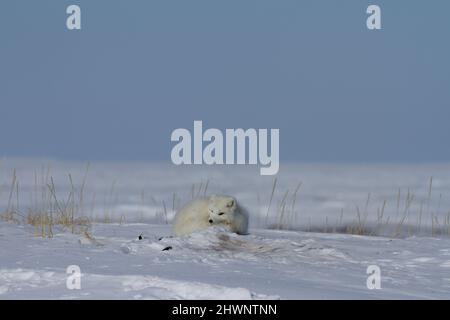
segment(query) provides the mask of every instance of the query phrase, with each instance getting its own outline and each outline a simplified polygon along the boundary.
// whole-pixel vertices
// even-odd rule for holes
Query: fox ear
[[[227,207],[232,207],[234,204],[234,200],[230,200],[232,201],[228,202]]]

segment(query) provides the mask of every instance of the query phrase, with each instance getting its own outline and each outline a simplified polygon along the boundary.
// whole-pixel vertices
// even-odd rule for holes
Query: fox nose
[[[213,220],[211,219],[209,219],[209,223],[212,224],[213,222]]]

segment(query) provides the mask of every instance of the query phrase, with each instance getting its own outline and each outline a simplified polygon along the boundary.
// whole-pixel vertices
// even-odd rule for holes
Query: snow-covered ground
[[[142,224],[97,224],[93,226],[94,239],[90,240],[82,236],[65,233],[57,234],[51,239],[35,238],[31,228],[3,222],[0,227],[0,299],[25,298],[75,299],[79,298],[96,299],[277,299],[331,298],[344,299],[450,298],[450,239],[422,238],[391,239],[376,237],[266,230],[252,230],[250,235],[240,236],[215,228],[179,238],[171,238],[169,226]],[[82,273],[80,290],[69,290],[66,286],[67,275],[66,270],[69,265],[78,265]],[[378,265],[381,271],[381,289],[368,290],[366,270],[369,265]],[[144,239],[137,239],[141,233]]]
[[[450,205],[450,164],[396,165],[364,165],[294,164],[282,165],[278,176],[272,202],[270,202],[274,177],[260,176],[257,167],[178,167],[170,165],[146,163],[90,163],[83,191],[83,201],[79,198],[87,163],[40,160],[7,159],[0,162],[0,213],[10,208],[23,218],[28,212],[44,208],[49,196],[48,189],[52,178],[60,203],[69,203],[72,188],[69,173],[76,191],[77,214],[96,219],[90,230],[91,238],[54,227],[52,238],[36,237],[34,228],[23,223],[0,221],[0,299],[21,298],[92,299],[111,298],[144,299],[148,298],[211,299],[242,299],[353,298],[367,299],[390,298],[450,298],[450,229],[447,230]],[[221,193],[234,195],[250,212],[250,235],[240,236],[219,229],[213,229],[183,237],[171,237],[170,222],[176,210],[193,197],[204,194]],[[69,265],[78,265],[82,273],[80,290],[66,289],[66,270]],[[381,271],[381,289],[368,290],[366,269],[372,265],[379,266]],[[360,236],[340,233],[357,224],[364,224],[365,233],[382,236]],[[295,231],[266,229],[276,226]],[[16,176],[14,189],[11,185],[14,169]],[[315,233],[306,231],[331,231],[335,233]]]
[[[170,164],[135,162],[90,162],[86,176],[87,162],[78,162],[32,159],[0,159],[0,211],[8,206],[13,171],[16,170],[19,193],[19,209],[24,213],[43,199],[41,189],[47,189],[50,177],[54,179],[55,188],[60,200],[67,200],[71,188],[69,173],[78,192],[86,175],[82,213],[103,222],[109,220],[132,222],[163,223],[170,221],[177,209],[197,195],[216,193],[233,195],[251,214],[251,228],[262,228],[278,224],[285,198],[283,227],[307,231],[322,231],[334,228],[340,230],[356,222],[359,212],[368,227],[378,220],[378,215],[383,211],[382,228],[377,229],[378,234],[391,236],[400,223],[404,228],[400,231],[406,236],[421,234],[425,236],[433,235],[432,226],[436,229],[434,233],[449,233],[444,230],[437,232],[438,227],[442,228],[450,216],[450,164],[384,164],[282,164],[277,179],[272,204],[270,199],[274,181],[274,176],[260,176],[257,166],[177,166]],[[15,192],[11,203],[17,202]]]

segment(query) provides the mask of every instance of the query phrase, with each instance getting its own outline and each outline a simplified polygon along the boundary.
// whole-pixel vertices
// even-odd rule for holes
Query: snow
[[[323,231],[326,227],[342,229],[355,222],[358,208],[362,214],[367,213],[367,226],[372,228],[385,201],[384,222],[389,219],[389,225],[375,232],[380,235],[391,236],[406,212],[401,236],[420,235],[429,236],[433,218],[438,218],[441,227],[448,217],[450,206],[450,164],[328,164],[289,164],[283,163],[277,176],[277,183],[269,216],[266,220],[274,176],[260,176],[257,167],[245,166],[178,166],[159,163],[133,162],[94,162],[89,165],[84,191],[83,213],[102,222],[106,220],[133,222],[162,223],[173,218],[175,211],[195,195],[202,195],[207,184],[207,194],[215,193],[233,195],[251,214],[250,227],[261,228],[278,223],[277,215],[283,198],[287,191],[286,217],[292,217],[283,227],[306,231]],[[20,205],[24,213],[42,198],[39,188],[46,185],[45,176],[53,177],[58,196],[62,199],[67,199],[70,190],[69,173],[76,187],[80,188],[88,163],[39,159],[6,159],[0,162],[0,211],[8,205],[12,173],[15,168],[20,188]],[[301,182],[292,213],[293,192]],[[413,198],[406,211],[408,191]],[[429,196],[429,186],[432,177],[432,192]]]
[[[90,230],[91,237],[72,233],[55,225],[52,238],[36,237],[34,227],[20,223],[0,221],[0,299],[286,299],[450,299],[450,239],[445,232],[431,234],[431,218],[437,218],[442,228],[450,207],[450,164],[396,165],[352,165],[296,164],[282,165],[277,176],[277,186],[268,216],[269,202],[274,177],[259,176],[257,168],[229,167],[178,167],[152,163],[98,163],[90,165],[84,192],[84,201],[79,213],[96,219]],[[6,159],[0,162],[0,213],[19,197],[18,214],[40,206],[42,184],[48,172],[54,179],[57,196],[66,202],[70,188],[69,173],[79,191],[86,168],[86,163],[43,160]],[[207,184],[207,194],[221,193],[235,196],[250,212],[250,235],[236,235],[219,228],[214,228],[182,237],[173,237],[170,224],[177,208],[198,194],[202,195]],[[330,230],[334,227],[339,231],[354,220],[357,206],[369,225],[375,223],[382,203],[386,202],[385,218],[390,217],[391,227],[373,234],[379,236],[306,232]],[[292,230],[271,230],[266,227],[278,222],[277,212],[288,189],[288,200],[301,181],[294,209],[288,201],[286,216],[294,216],[285,227]],[[69,290],[66,286],[69,265],[78,265],[82,273],[80,290]],[[381,289],[367,289],[367,267],[378,265],[381,271]],[[12,169],[16,169],[20,193],[9,200]],[[405,211],[407,215],[403,230],[397,238],[392,235]],[[414,196],[410,206],[404,210],[408,192]],[[428,187],[433,176],[431,195]]]
[[[412,237],[404,239],[270,230],[251,230],[251,234],[243,236],[230,233],[223,229],[214,228],[182,237],[172,237],[170,226],[145,224],[95,224],[92,231],[96,240],[90,240],[81,235],[58,233],[52,239],[35,237],[31,228],[2,221],[0,228],[0,299],[229,299],[332,299],[424,299],[450,298],[450,239]],[[69,265],[79,265],[81,272],[81,290],[69,290],[66,286],[67,277],[66,270]],[[381,269],[381,289],[369,290],[366,285],[368,265],[378,265]],[[143,240],[137,239],[143,233]]]

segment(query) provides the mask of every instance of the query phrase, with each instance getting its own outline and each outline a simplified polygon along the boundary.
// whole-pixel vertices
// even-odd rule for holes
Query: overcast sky
[[[203,120],[204,127],[229,128],[280,128],[280,161],[392,162],[450,161],[450,1],[312,0],[171,0],[115,1],[111,0],[77,1],[46,0],[34,1],[0,0],[0,156],[45,157],[86,160],[149,160],[170,161],[170,133],[177,128],[192,128],[194,120]],[[366,27],[366,9],[369,4],[379,4],[382,10],[382,31],[369,31]],[[66,6],[77,3],[82,9],[82,31],[66,30]]]

